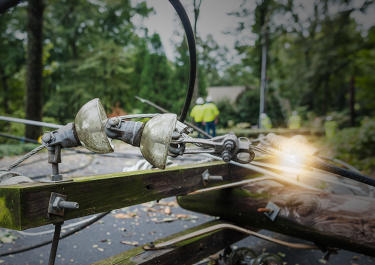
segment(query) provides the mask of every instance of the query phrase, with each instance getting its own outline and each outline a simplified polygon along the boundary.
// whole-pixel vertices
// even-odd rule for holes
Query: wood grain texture
[[[44,225],[59,221],[67,220],[103,212],[173,196],[183,195],[196,190],[204,188],[202,174],[207,168],[212,175],[223,176],[223,181],[212,181],[208,183],[207,187],[228,183],[259,176],[256,172],[220,162],[213,162],[204,164],[190,165],[168,168],[164,170],[148,170],[133,172],[125,172],[113,174],[74,178],[74,181],[53,184],[45,183],[31,183],[0,187],[0,227],[17,230],[21,230]],[[64,217],[51,215],[47,220],[46,216],[51,192],[67,195],[67,201],[79,202],[79,209],[73,210],[66,209]]]
[[[91,265],[107,265],[111,264],[132,265],[138,264],[147,265],[168,265],[172,264],[185,265],[189,265],[199,261],[247,237],[247,235],[231,230],[225,229],[204,235],[179,243],[173,248],[151,251],[144,251],[141,246],[106,259],[94,263]],[[160,243],[188,234],[214,225],[228,223],[220,220],[215,220],[172,235],[154,242],[154,244]],[[246,227],[250,230],[255,228]]]
[[[193,195],[178,197],[178,202],[183,208],[194,211],[215,216],[219,216],[223,219],[237,223],[250,225],[318,243],[324,246],[336,247],[368,255],[375,256],[375,199],[371,198],[312,191],[297,187],[279,183],[271,179],[238,187]],[[274,222],[262,213],[257,212],[258,208],[264,208],[270,200],[275,203],[281,210]]]

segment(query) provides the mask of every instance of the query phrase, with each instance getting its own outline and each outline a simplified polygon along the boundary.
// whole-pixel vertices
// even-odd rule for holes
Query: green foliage
[[[218,123],[218,127],[223,128],[228,128],[229,126],[228,122],[231,121],[235,122],[235,120],[237,121],[236,116],[237,118],[237,113],[235,109],[231,103],[228,99],[225,99],[217,103],[217,107],[220,113],[219,116]]]
[[[24,100],[23,95],[24,95],[25,53],[25,48],[23,40],[26,29],[26,11],[23,7],[18,9],[15,9],[3,15],[0,19],[0,115],[9,115],[24,106]]]
[[[37,147],[38,147],[38,145],[29,143],[25,144],[4,144],[0,145],[0,158],[7,156],[20,155],[29,152]]]
[[[334,138],[330,142],[336,154],[336,157],[343,160],[348,162],[359,168],[368,172],[370,170],[375,168],[375,119],[366,118],[362,122],[360,127],[352,128],[346,128],[338,132]]]
[[[253,89],[249,88],[237,97],[234,107],[228,100],[224,100],[218,103],[218,108],[220,112],[219,117],[219,126],[224,128],[228,128],[228,120],[232,120],[234,124],[244,123],[242,122],[249,123],[252,125],[258,125],[259,109],[259,103],[260,105],[259,96],[259,89]],[[272,91],[269,91],[269,96],[267,97],[266,112],[270,118],[272,122],[274,127],[286,127],[280,106],[277,100]]]
[[[159,34],[155,34],[150,38],[151,50],[145,57],[145,66],[142,71],[139,82],[140,82],[140,87],[139,96],[148,99],[161,106],[173,112],[179,111],[180,104],[174,104],[179,100],[178,95],[178,91],[174,91],[172,76],[173,72],[170,64],[165,55],[160,38]],[[138,105],[146,112],[155,112],[155,109],[142,103]]]

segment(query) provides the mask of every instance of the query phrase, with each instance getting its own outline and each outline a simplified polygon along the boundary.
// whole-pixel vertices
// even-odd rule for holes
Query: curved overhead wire
[[[196,50],[195,39],[193,31],[187,14],[184,8],[179,0],[168,0],[172,5],[177,13],[183,25],[188,43],[190,59],[190,70],[188,88],[186,96],[184,105],[179,119],[183,123],[185,119],[190,106],[194,90],[194,86],[195,82],[197,65]]]

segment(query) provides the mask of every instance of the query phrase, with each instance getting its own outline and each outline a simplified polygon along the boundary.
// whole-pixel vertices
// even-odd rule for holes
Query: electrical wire
[[[241,227],[229,224],[219,224],[213,226],[196,231],[164,242],[157,244],[152,247],[148,246],[144,246],[143,249],[148,250],[153,250],[164,249],[173,246],[173,245],[205,234],[214,232],[218,230],[225,229],[230,229],[244,233],[253,236],[275,243],[285,246],[298,249],[319,249],[319,247],[315,245],[307,244],[295,243],[291,243],[267,236]]]
[[[369,195],[365,192],[359,187],[344,183],[334,180],[330,179],[330,177],[333,177],[337,179],[337,177],[332,175],[319,173],[312,171],[304,170],[304,169],[285,166],[275,165],[273,164],[256,161],[252,161],[251,164],[259,166],[264,167],[270,168],[294,174],[305,176],[319,180],[330,182],[336,184],[359,191],[367,195]]]
[[[54,231],[54,229],[52,229],[50,230],[44,231],[32,233],[33,232],[16,231],[18,233],[25,236],[38,236],[53,233]],[[89,218],[88,218],[84,220],[73,223],[62,227],[62,229],[66,229],[74,227],[88,222],[96,218],[98,216],[94,216]]]
[[[257,166],[249,164],[242,164],[237,162],[231,161],[228,163],[238,166],[252,170],[259,173],[267,175],[279,180],[307,189],[318,191],[320,191],[320,189],[318,189],[307,184],[288,178],[276,173]],[[203,154],[202,152],[201,156],[204,156],[213,158],[216,160],[223,160],[219,157],[217,157],[210,154]]]
[[[101,214],[97,216],[93,219],[70,231],[60,236],[60,239],[63,239],[69,236],[74,234],[79,231],[83,229],[97,221],[104,217],[110,213],[110,211]],[[47,245],[51,243],[52,243],[52,239],[50,239],[37,244],[26,247],[20,249],[8,251],[6,252],[0,253],[0,257],[3,256],[11,255],[20,253],[37,248]]]
[[[358,170],[358,169],[343,161],[335,158],[333,157],[331,157],[319,155],[318,157],[322,159],[329,160],[337,163],[340,164],[349,169],[352,171],[359,173],[360,173],[362,172]]]
[[[320,161],[316,159],[311,159],[302,157],[298,157],[297,159],[296,157],[296,162],[301,163],[301,164],[315,168],[324,170],[353,180],[369,185],[375,187],[375,179],[367,176],[361,173],[351,171],[337,166]]]
[[[183,25],[185,32],[189,48],[190,66],[189,80],[187,92],[184,105],[179,119],[181,123],[184,122],[190,106],[194,90],[195,78],[196,78],[197,62],[196,54],[195,37],[187,14],[184,8],[179,0],[168,0],[172,5],[177,13]]]
[[[3,0],[1,1],[0,2],[0,16],[6,12],[11,8],[17,5],[22,2],[24,1],[16,0]]]
[[[15,136],[7,134],[1,133],[0,132],[0,136],[12,139],[28,142],[37,144],[41,144],[36,140],[28,138]]]

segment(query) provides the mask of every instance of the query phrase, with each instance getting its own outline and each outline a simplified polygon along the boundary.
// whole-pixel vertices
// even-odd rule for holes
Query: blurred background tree
[[[315,116],[325,117],[331,113],[340,120],[339,127],[359,126],[364,117],[375,116],[374,93],[375,26],[367,31],[367,35],[360,31],[359,25],[352,17],[353,12],[366,12],[374,1],[364,0],[363,5],[355,7],[353,0],[316,0],[309,2],[313,7],[313,14],[302,19],[299,15],[305,4],[291,0],[280,1],[272,0],[249,1],[244,0],[238,10],[229,14],[241,21],[233,34],[251,33],[245,39],[238,38],[235,48],[241,60],[234,61],[229,55],[229,48],[219,45],[212,35],[202,36],[199,32],[199,23],[194,23],[198,50],[198,72],[197,85],[200,96],[207,96],[206,86],[245,86],[245,90],[234,103],[217,102],[221,112],[220,127],[228,127],[228,122],[257,124],[259,108],[259,96],[262,38],[268,38],[268,54],[266,111],[276,127],[285,127],[288,117],[293,110],[299,110],[305,122],[312,122]],[[135,3],[129,0],[72,1],[60,0],[50,0],[45,2],[43,14],[43,29],[42,70],[43,103],[42,107],[43,119],[62,124],[72,121],[80,107],[93,98],[100,98],[108,112],[114,108],[119,108],[128,113],[137,112],[156,112],[152,108],[133,99],[135,95],[146,98],[179,115],[185,98],[189,72],[189,54],[185,38],[181,34],[175,45],[175,60],[168,60],[158,33],[150,34],[147,28],[134,25],[134,18],[143,19],[155,12],[144,2]],[[27,35],[27,10],[29,3],[25,2],[0,17],[0,115],[26,118],[25,106],[28,97],[25,91],[27,82],[26,68],[28,40]],[[1,131],[23,136],[24,125],[0,123]],[[198,22],[201,1],[195,1],[194,10]],[[264,36],[263,29],[267,30]]]

